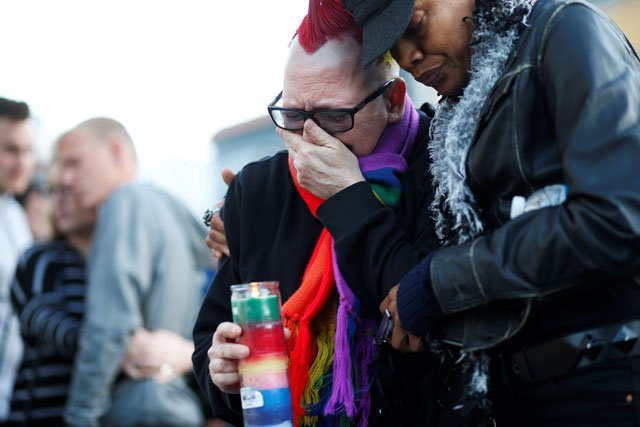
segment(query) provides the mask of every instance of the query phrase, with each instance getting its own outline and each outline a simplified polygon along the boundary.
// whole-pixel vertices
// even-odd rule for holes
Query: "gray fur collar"
[[[440,102],[430,126],[430,134],[431,140],[429,146],[431,161],[430,171],[433,177],[435,196],[431,208],[436,220],[436,234],[443,244],[463,243],[482,233],[484,226],[471,191],[467,183],[465,166],[468,150],[474,136],[482,107],[491,90],[503,72],[507,60],[517,38],[518,28],[512,28],[503,33],[497,33],[482,13],[475,13],[473,37],[477,41],[473,46],[473,54],[471,60],[470,80],[459,100],[444,99]],[[525,7],[527,11],[522,20],[525,24],[532,6],[533,0],[506,0],[500,3],[505,12],[512,11],[517,7]]]

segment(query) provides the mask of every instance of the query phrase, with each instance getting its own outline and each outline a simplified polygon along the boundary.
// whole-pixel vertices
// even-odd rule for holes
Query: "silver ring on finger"
[[[204,224],[208,227],[210,226],[214,215],[220,212],[222,208],[220,207],[214,207],[214,208],[206,210],[203,216],[203,220]]]

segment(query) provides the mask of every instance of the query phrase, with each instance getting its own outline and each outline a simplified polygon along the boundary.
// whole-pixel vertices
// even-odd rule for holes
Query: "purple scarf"
[[[336,286],[339,296],[339,303],[336,324],[336,343],[333,364],[333,385],[330,396],[324,411],[325,415],[335,414],[344,411],[350,419],[360,426],[367,426],[371,402],[369,391],[370,385],[369,368],[374,359],[375,351],[374,336],[376,324],[373,318],[361,318],[361,304],[341,274],[338,264],[335,249],[332,244],[333,267]],[[398,203],[401,189],[400,178],[407,168],[406,158],[411,151],[419,126],[419,116],[408,95],[405,94],[404,113],[401,121],[389,124],[382,135],[380,140],[371,154],[359,158],[359,164],[365,178],[370,183],[377,198],[386,206],[395,207]],[[354,390],[353,378],[357,378],[357,390]]]

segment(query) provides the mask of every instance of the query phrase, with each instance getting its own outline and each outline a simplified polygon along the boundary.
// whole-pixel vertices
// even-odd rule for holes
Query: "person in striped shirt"
[[[68,190],[57,182],[57,169],[54,165],[51,176],[50,189],[53,205],[53,216],[57,237],[52,241],[35,244],[21,256],[11,290],[11,298],[14,309],[19,318],[24,345],[24,356],[17,375],[9,419],[9,425],[50,426],[63,424],[62,415],[66,401],[73,364],[73,357],[77,348],[77,337],[84,313],[85,279],[85,265],[84,258],[90,248],[92,231],[95,223],[95,209],[81,208]]]

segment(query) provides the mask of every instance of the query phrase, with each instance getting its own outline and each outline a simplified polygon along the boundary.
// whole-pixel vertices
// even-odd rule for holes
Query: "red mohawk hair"
[[[299,27],[297,32],[299,43],[308,54],[313,53],[321,47],[327,42],[334,39],[342,39],[342,35],[348,32],[358,41],[362,43],[362,32],[359,26],[357,25],[349,11],[345,9],[340,0],[309,0],[308,14],[303,20]]]

